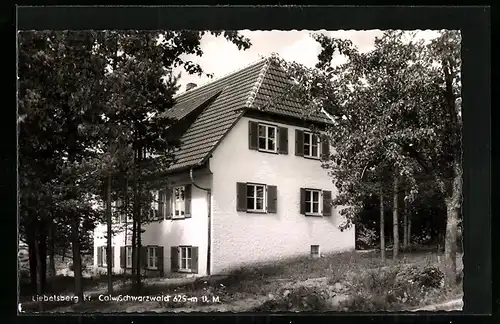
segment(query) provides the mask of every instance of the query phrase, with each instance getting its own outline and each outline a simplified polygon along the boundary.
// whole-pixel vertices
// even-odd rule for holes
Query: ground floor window
[[[314,257],[319,257],[320,255],[319,245],[311,245],[311,256]]]
[[[97,253],[98,265],[101,266],[107,266],[107,259],[106,246],[101,246],[97,248]]]
[[[180,248],[179,259],[179,270],[186,271],[191,271],[192,269],[192,248],[190,247],[185,247],[181,246]]]
[[[127,246],[126,248],[125,246],[126,260],[126,268],[132,268],[132,248],[131,246]]]
[[[148,255],[147,262],[147,268],[152,269],[157,269],[158,267],[158,247],[147,247],[147,257]]]

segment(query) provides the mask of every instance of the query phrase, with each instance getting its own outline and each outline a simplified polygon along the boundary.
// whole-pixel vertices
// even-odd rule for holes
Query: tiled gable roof
[[[170,118],[181,119],[188,115],[202,105],[212,99],[213,100],[199,115],[187,130],[180,138],[181,144],[180,148],[176,155],[176,162],[166,171],[171,172],[190,167],[198,166],[207,160],[218,144],[244,113],[244,109],[261,109],[265,104],[265,111],[281,115],[302,118],[312,121],[329,123],[327,117],[321,113],[310,116],[304,116],[303,109],[297,104],[285,97],[279,95],[284,93],[287,82],[287,78],[285,72],[273,64],[268,59],[264,59],[215,81],[195,88],[182,94],[176,98],[176,105],[166,113]],[[279,100],[270,105],[266,105],[270,97],[278,96]]]

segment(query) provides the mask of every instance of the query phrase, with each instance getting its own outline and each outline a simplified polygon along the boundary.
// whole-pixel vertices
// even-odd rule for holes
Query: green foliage
[[[349,40],[331,38],[322,34],[314,34],[313,38],[322,46],[318,57],[319,61],[315,68],[309,68],[294,62],[287,62],[275,56],[274,61],[286,69],[292,80],[289,91],[294,98],[309,111],[326,111],[334,124],[328,129],[329,140],[335,149],[323,164],[329,171],[339,191],[333,202],[334,206],[344,207],[341,213],[347,218],[341,228],[348,227],[356,221],[364,200],[381,192],[389,192],[394,172],[405,179],[410,194],[406,199],[413,200],[422,189],[419,180],[425,175],[430,175],[442,197],[450,195],[450,184],[454,177],[456,161],[460,161],[461,148],[460,95],[460,34],[453,31],[442,31],[440,36],[427,45],[409,32],[388,31],[375,41],[373,50],[362,54]],[[336,67],[330,64],[336,55],[344,55],[348,61]]]

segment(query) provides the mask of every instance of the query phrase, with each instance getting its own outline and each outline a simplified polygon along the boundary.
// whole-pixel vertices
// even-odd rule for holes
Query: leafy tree
[[[203,55],[200,40],[206,31],[128,32],[93,31],[63,32],[30,31],[19,34],[19,115],[21,211],[21,232],[35,251],[39,262],[29,262],[37,265],[40,282],[44,280],[44,257],[41,251],[49,233],[51,250],[68,247],[64,239],[70,236],[75,276],[75,294],[82,298],[80,251],[95,226],[104,220],[102,210],[95,207],[95,197],[104,195],[102,190],[105,180],[115,177],[126,182],[125,198],[130,195],[129,183],[133,188],[132,206],[139,248],[142,221],[141,206],[150,199],[145,194],[150,179],[170,164],[173,159],[173,143],[164,136],[172,121],[160,116],[174,104],[173,95],[177,91],[176,78],[171,74],[172,67],[181,66],[189,73],[204,73],[199,65],[183,58],[185,54]],[[247,49],[251,45],[249,40],[233,31],[211,31],[214,36],[222,35],[241,49]],[[116,196],[120,191],[113,187],[111,193]],[[154,157],[145,153],[155,153]]]
[[[367,187],[361,176],[367,169],[375,169],[377,174],[392,173],[394,179],[404,178],[409,188],[409,198],[413,198],[419,189],[414,176],[421,171],[432,176],[446,202],[447,208],[446,256],[449,279],[453,278],[456,270],[456,229],[461,200],[462,180],[461,155],[460,88],[460,37],[457,32],[443,31],[440,36],[429,44],[414,38],[412,33],[389,31],[375,41],[375,49],[367,53],[360,53],[349,41],[333,38],[320,34],[312,35],[322,48],[316,68],[308,68],[296,63],[288,63],[276,58],[292,78],[290,91],[296,99],[310,110],[324,110],[330,114],[335,124],[329,131],[330,139],[336,150],[332,154],[330,161],[325,164],[335,178],[339,193],[336,204],[345,204],[352,207],[343,210],[351,223],[359,211],[361,198],[367,192],[377,192]],[[346,63],[336,67],[331,66],[332,59],[337,52],[349,58]]]

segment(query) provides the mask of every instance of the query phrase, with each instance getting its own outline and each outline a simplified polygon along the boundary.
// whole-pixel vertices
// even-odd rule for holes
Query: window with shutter
[[[132,246],[126,246],[125,249],[125,268],[132,268]]]
[[[174,219],[183,218],[185,217],[185,186],[178,186],[173,189],[172,201],[173,200],[172,208],[173,214],[172,218]]]
[[[254,184],[248,183],[246,187],[247,199],[247,211],[254,212],[266,212],[266,185],[260,184]]]
[[[319,159],[320,155],[320,141],[319,136],[310,132],[303,132],[304,145],[303,152],[303,156],[305,157]]]
[[[179,246],[179,250],[178,257],[179,258],[178,262],[179,268],[178,266],[178,271],[183,272],[192,272],[194,267],[193,264],[193,247],[191,246]]]
[[[147,246],[147,268],[150,269],[158,269],[158,247],[156,246]]]
[[[321,215],[322,200],[321,198],[322,194],[322,190],[310,189],[305,189],[301,194],[301,201],[303,198],[303,210],[303,214],[307,215],[316,216]]]
[[[258,147],[259,151],[277,153],[277,127],[275,126],[264,124],[258,124]]]
[[[149,219],[154,221],[157,220],[158,220],[159,216],[160,209],[159,191],[157,190],[153,190],[150,192],[151,196],[151,203],[149,211]]]

